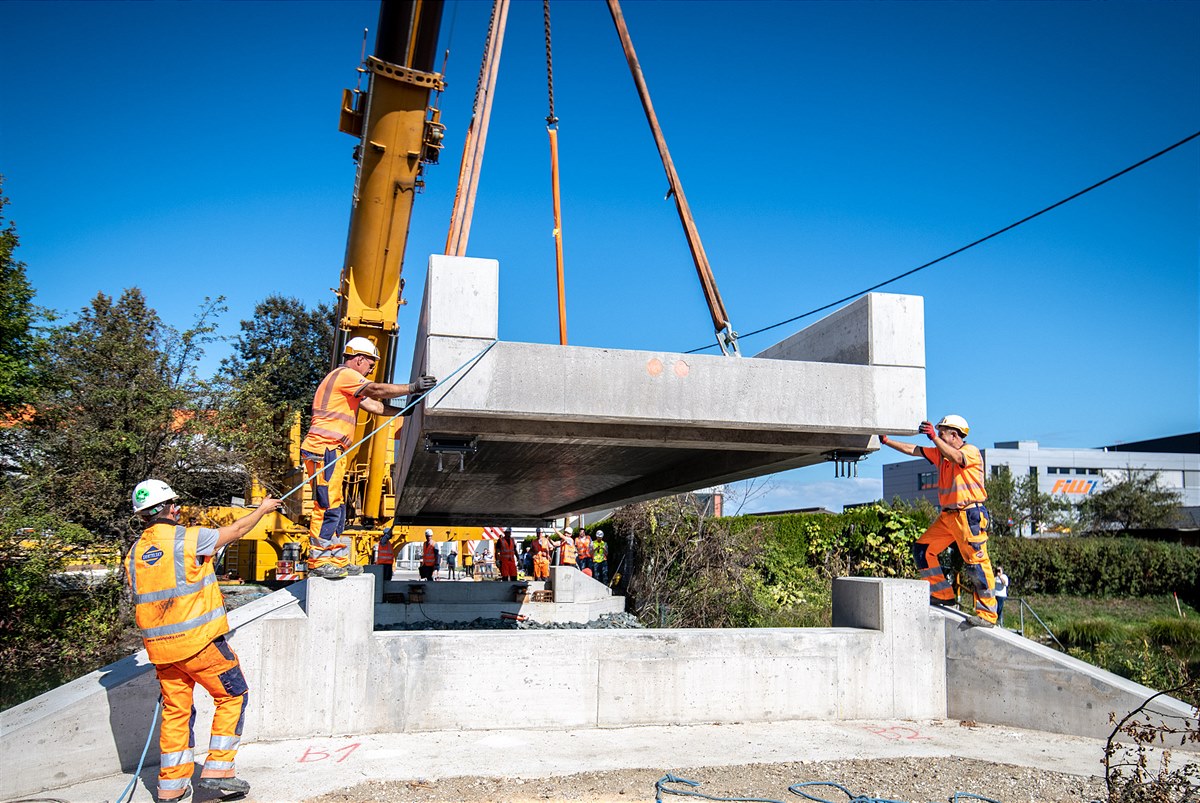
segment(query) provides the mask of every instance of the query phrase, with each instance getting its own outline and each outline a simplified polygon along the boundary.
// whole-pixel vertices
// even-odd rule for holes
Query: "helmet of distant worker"
[[[369,339],[360,336],[349,339],[345,346],[344,355],[348,357],[359,356],[366,356],[375,360],[379,360],[379,353],[377,348]]]
[[[951,414],[943,417],[936,425],[937,428],[951,428],[956,430],[964,437],[968,435],[969,431],[969,426],[966,420],[962,416]]]
[[[163,505],[176,499],[177,495],[168,484],[160,480],[148,479],[138,484],[135,488],[132,495],[132,505],[134,514],[141,514],[153,512]]]

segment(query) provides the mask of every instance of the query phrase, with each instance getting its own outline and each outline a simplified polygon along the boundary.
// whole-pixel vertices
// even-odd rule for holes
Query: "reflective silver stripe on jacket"
[[[133,594],[135,604],[156,602],[196,592],[217,581],[215,574],[208,574],[199,581],[195,583],[179,585],[174,588],[143,594]]]
[[[190,749],[182,751],[160,754],[160,767],[169,767],[178,766],[184,764],[193,763],[193,751]]]
[[[236,736],[210,736],[209,750],[237,750],[240,744],[240,737]]]
[[[226,615],[225,607],[221,606],[200,616],[179,623],[152,628],[143,629],[139,630],[144,638],[152,638],[176,634],[190,630]]]

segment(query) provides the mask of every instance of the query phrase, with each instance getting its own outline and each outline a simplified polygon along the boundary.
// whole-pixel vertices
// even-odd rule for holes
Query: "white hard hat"
[[[426,529],[424,533],[425,537],[431,537],[435,534],[434,533],[432,529]]]
[[[969,426],[966,420],[962,416],[951,414],[943,417],[936,425],[936,427],[944,427],[956,429],[965,437],[969,432]]]
[[[360,336],[349,339],[345,345],[344,354],[347,356],[354,356],[363,355],[378,360],[379,356],[377,348],[369,339]]]
[[[565,528],[565,533],[569,535],[573,533],[574,532],[573,528],[569,526]]]
[[[597,530],[596,533],[596,537],[603,538],[604,536],[604,531],[602,530]]]
[[[149,479],[138,484],[133,491],[132,498],[133,513],[139,513],[154,508],[166,502],[176,499],[177,495],[169,485],[161,480]]]

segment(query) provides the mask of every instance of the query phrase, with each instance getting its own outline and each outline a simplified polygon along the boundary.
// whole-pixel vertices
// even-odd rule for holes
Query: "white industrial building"
[[[1029,474],[1038,477],[1038,488],[1045,493],[1067,497],[1074,503],[1101,491],[1109,484],[1121,480],[1129,469],[1145,473],[1157,473],[1162,486],[1180,492],[1184,509],[1200,509],[1200,432],[1095,448],[1068,448],[1042,447],[1035,441],[996,442],[992,448],[980,448],[988,477],[994,476],[1005,466],[1017,480]],[[924,458],[883,465],[883,496],[886,501],[896,498],[908,501],[923,499],[937,505],[937,469]]]

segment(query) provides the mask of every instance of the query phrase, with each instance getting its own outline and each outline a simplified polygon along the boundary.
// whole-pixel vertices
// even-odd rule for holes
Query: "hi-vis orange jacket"
[[[961,508],[986,501],[985,481],[982,457],[977,447],[964,443],[960,450],[965,458],[966,466],[960,466],[943,456],[936,447],[919,447],[922,454],[928,461],[938,467],[938,494],[940,506],[944,508]]]
[[[320,454],[327,448],[347,448],[352,443],[357,421],[357,414],[361,400],[359,394],[369,381],[355,370],[341,365],[328,374],[319,385],[314,396],[310,428],[301,446],[302,450]]]
[[[216,638],[229,630],[222,595],[210,560],[196,554],[200,529],[159,522],[146,529],[128,555],[127,573],[135,607],[135,617],[151,662],[157,665],[170,664],[194,656]]]
[[[561,539],[559,550],[560,560],[560,565],[576,565],[576,549],[574,539],[570,536],[564,534]]]
[[[431,543],[424,543],[422,549],[422,556],[421,565],[429,567],[433,567],[437,565],[437,546]]]
[[[578,558],[582,558],[586,559],[591,558],[593,554],[592,547],[592,543],[590,537],[585,534],[575,537],[575,543]]]

